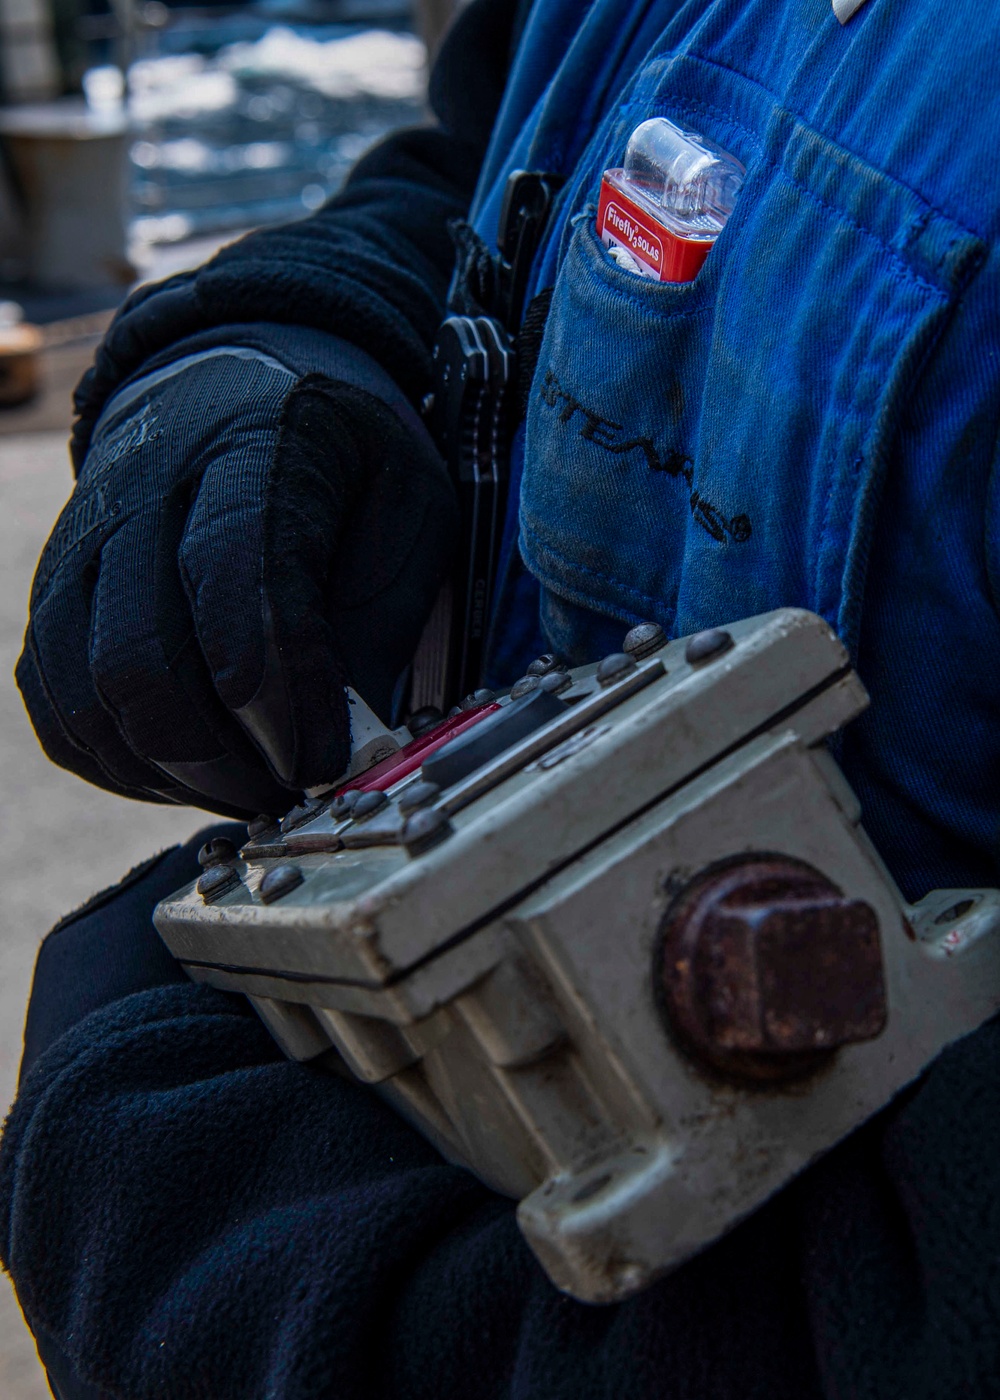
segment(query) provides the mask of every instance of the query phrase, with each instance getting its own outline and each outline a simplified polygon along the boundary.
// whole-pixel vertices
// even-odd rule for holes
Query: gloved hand
[[[395,681],[410,658],[447,566],[458,515],[446,470],[415,418],[409,425],[366,388],[291,369],[257,350],[227,347],[184,357],[119,391],[100,418],[73,493],[45,547],[32,588],[28,630],[16,677],[40,740],[52,760],[102,787],[134,797],[185,802],[235,816],[285,812],[301,789],[339,776],[349,757],[349,725],[344,686],[351,683],[376,711],[386,716]]]

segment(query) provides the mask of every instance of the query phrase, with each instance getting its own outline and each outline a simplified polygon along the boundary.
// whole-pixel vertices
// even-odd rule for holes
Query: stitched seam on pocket
[[[920,287],[943,301],[947,301],[948,293],[922,278],[901,258],[898,253],[872,230],[855,220],[841,209],[824,201],[805,185],[796,180],[777,164],[765,160],[764,164],[777,173],[779,177],[827,213],[842,223],[872,240],[888,257],[896,271],[889,270],[895,278]]]
[[[766,93],[773,101],[776,109],[817,134],[834,146],[839,146],[838,142],[817,129],[802,113],[783,106],[776,94],[757,79],[731,65],[689,49],[685,56],[722,72],[730,73]],[[968,228],[955,214],[951,214],[935,205],[921,192],[894,175],[879,171],[863,157],[847,147],[839,147],[868,167],[908,192],[929,211],[964,231],[968,236],[984,241],[988,236],[980,231]]]

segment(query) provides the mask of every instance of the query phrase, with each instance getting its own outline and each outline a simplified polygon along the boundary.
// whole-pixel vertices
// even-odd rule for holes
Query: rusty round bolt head
[[[625,652],[608,654],[600,663],[597,669],[596,677],[602,688],[616,683],[636,669],[636,660]]]
[[[428,705],[419,708],[410,715],[407,721],[407,727],[411,735],[415,739],[430,731],[444,720],[444,712],[437,707]]]
[[[415,811],[435,801],[441,793],[441,788],[437,783],[422,780],[408,786],[400,795],[398,801],[399,811],[404,817]]]
[[[239,853],[233,842],[223,837],[215,837],[201,847],[197,855],[198,863],[205,869],[234,861]]]
[[[460,702],[460,710],[465,711],[471,710],[490,703],[494,700],[495,696],[493,691],[482,687],[471,693]]]
[[[432,848],[451,835],[454,829],[446,813],[434,808],[425,808],[417,811],[407,818],[402,831],[401,839],[409,855],[417,856]]]
[[[265,874],[259,886],[259,894],[263,903],[269,904],[283,897],[303,883],[304,877],[300,869],[293,864],[283,864],[274,867]]]
[[[351,815],[353,808],[361,796],[361,791],[353,789],[336,796],[330,806],[330,814],[334,821],[344,820]]]
[[[546,653],[533,660],[526,669],[526,675],[542,677],[554,671],[566,671],[566,666],[554,654]]]
[[[667,641],[666,633],[660,625],[653,622],[645,622],[638,625],[629,630],[624,639],[622,650],[637,661],[643,660],[665,646]]]
[[[351,811],[351,815],[354,820],[363,820],[375,814],[387,805],[389,799],[384,791],[378,789],[374,789],[360,794]]]
[[[719,657],[731,648],[734,644],[731,634],[723,629],[709,629],[692,635],[688,640],[685,651],[685,659],[688,664],[695,664]]]
[[[539,688],[540,682],[540,677],[536,675],[528,675],[524,676],[517,681],[511,689],[510,694],[512,700],[517,700]]]
[[[249,840],[254,840],[275,825],[276,819],[266,814],[260,814],[247,824],[247,832]]]
[[[553,671],[540,678],[539,689],[548,693],[557,695],[572,687],[573,681],[567,672]]]
[[[680,1039],[700,1058],[729,1076],[771,1080],[793,1077],[815,1070],[839,1046],[874,1038],[884,1028],[887,1012],[877,917],[866,902],[846,898],[826,877],[803,862],[784,856],[752,855],[710,867],[681,889],[664,916],[658,980],[668,1020]]]
[[[229,865],[212,865],[198,879],[196,888],[206,904],[214,902],[239,884],[239,877],[236,871]]]

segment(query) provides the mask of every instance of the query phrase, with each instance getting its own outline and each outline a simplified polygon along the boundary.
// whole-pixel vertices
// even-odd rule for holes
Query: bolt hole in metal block
[[[786,609],[671,642],[652,624],[633,628],[615,654],[567,673],[555,657],[541,657],[525,679],[523,700],[474,694],[450,721],[425,715],[418,742],[360,723],[351,768],[329,799],[299,803],[280,831],[270,817],[257,822],[239,860],[210,860],[199,881],[159,905],[156,926],[193,978],[247,994],[288,1054],[348,1067],[446,1154],[518,1200],[518,1224],[556,1286],[593,1303],[629,1296],[715,1239],[886,1102],[945,1046],[1000,1008],[1000,892],[938,890],[907,906],[860,826],[860,806],[824,743],[863,709],[867,699],[838,640],[817,616]],[[355,787],[380,793],[359,807]]]

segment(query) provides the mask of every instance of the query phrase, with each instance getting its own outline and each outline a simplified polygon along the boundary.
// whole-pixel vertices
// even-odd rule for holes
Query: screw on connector
[[[410,856],[417,856],[432,848],[451,835],[454,829],[446,813],[434,808],[426,808],[416,812],[406,819],[401,835],[402,843]]]
[[[729,1076],[772,1081],[800,1076],[820,1067],[837,1047],[874,1038],[885,1026],[887,1011],[877,915],[865,901],[847,899],[827,878],[803,862],[784,856],[750,855],[709,867],[683,888],[664,915],[658,981],[668,1021],[680,1040],[698,1057]]]
[[[410,785],[399,795],[398,806],[400,812],[404,817],[431,803],[437,799],[441,792],[441,787],[436,783],[422,780]]]
[[[378,789],[362,792],[354,804],[351,813],[352,818],[356,821],[365,819],[375,814],[388,804],[388,797],[384,791]]]
[[[269,904],[283,897],[299,886],[303,882],[304,876],[299,868],[290,864],[283,864],[273,868],[264,875],[259,887],[259,894],[263,903]]]
[[[206,904],[213,903],[239,884],[239,877],[236,871],[229,865],[214,865],[205,871],[198,880],[196,888]]]
[[[238,852],[233,842],[223,837],[215,837],[201,847],[197,856],[198,863],[205,869],[222,864],[230,863],[237,858]]]
[[[636,625],[626,634],[623,644],[623,651],[638,661],[645,659],[666,645],[666,634],[661,625],[651,622]]]
[[[542,677],[554,671],[566,671],[566,666],[553,654],[546,653],[533,660],[526,669],[526,675]]]
[[[695,664],[718,657],[730,649],[734,644],[731,634],[727,630],[715,628],[699,632],[689,638],[685,651],[685,659],[688,664]]]
[[[362,795],[359,790],[352,789],[337,796],[330,805],[330,816],[335,821],[341,821],[350,816],[355,805]]]
[[[625,652],[608,655],[602,660],[597,668],[596,677],[599,684],[603,687],[609,686],[619,681],[636,669],[636,660]]]
[[[304,824],[315,817],[320,811],[324,805],[322,799],[314,799],[308,802],[293,807],[282,819],[280,825],[280,830],[284,834]]]
[[[467,711],[490,703],[494,700],[495,696],[493,691],[485,688],[481,688],[470,694],[463,699],[460,704],[460,710]]]
[[[528,674],[524,676],[517,681],[511,689],[510,696],[512,700],[517,700],[539,688],[541,681],[540,676]]]
[[[572,687],[573,683],[572,677],[568,673],[561,671],[553,671],[540,678],[539,689],[548,693],[557,695]]]
[[[266,814],[260,814],[247,824],[247,832],[249,840],[254,840],[275,825],[276,819]]]
[[[435,706],[424,706],[419,708],[410,715],[407,721],[407,727],[411,735],[415,739],[428,732],[442,722],[445,717],[444,712]]]

